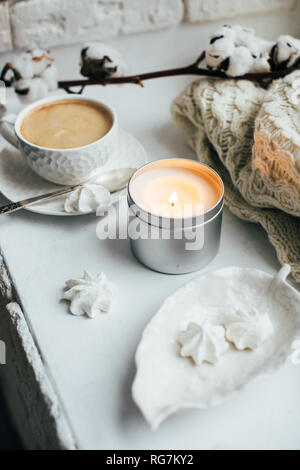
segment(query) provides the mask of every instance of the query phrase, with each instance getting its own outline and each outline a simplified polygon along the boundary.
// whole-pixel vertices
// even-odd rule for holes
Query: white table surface
[[[300,369],[290,363],[270,379],[251,385],[226,404],[204,412],[188,411],[172,417],[155,432],[151,432],[131,398],[131,386],[134,375],[134,353],[144,328],[165,298],[195,275],[171,276],[155,273],[138,264],[131,254],[128,242],[116,240],[98,241],[95,232],[97,219],[94,215],[71,218],[49,217],[24,211],[0,218],[0,244],[35,337],[44,357],[80,447],[90,449],[300,449]],[[173,156],[196,157],[177,131],[171,119],[169,110],[171,102],[192,78],[178,77],[146,82],[144,89],[133,85],[113,87],[90,87],[86,92],[87,96],[102,98],[112,104],[118,112],[121,126],[141,141],[152,159]],[[216,28],[216,24],[194,25],[183,25],[176,29],[116,39],[108,41],[124,53],[132,65],[132,71],[140,72],[188,64],[201,52],[206,36]],[[259,268],[273,274],[280,267],[274,251],[260,226],[243,222],[225,210],[221,248],[217,257],[205,270],[212,270],[231,265]],[[119,288],[119,295],[113,306],[110,314],[94,320],[73,317],[67,313],[68,305],[60,301],[65,281],[71,277],[80,276],[85,268],[94,273],[103,270]],[[243,20],[242,24],[256,27],[260,33],[272,38],[284,32],[299,33],[297,13],[286,13]],[[61,79],[77,77],[79,46],[56,48],[53,52],[59,67]],[[11,113],[19,108],[15,97],[9,91],[8,104]],[[0,66],[12,55],[0,55]],[[0,204],[6,200],[0,196]]]

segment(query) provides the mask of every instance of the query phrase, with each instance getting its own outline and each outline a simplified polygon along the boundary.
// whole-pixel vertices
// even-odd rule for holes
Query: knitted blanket
[[[300,74],[296,77],[288,77],[273,84],[268,91],[254,83],[243,81],[198,80],[189,85],[172,104],[172,114],[178,127],[182,132],[190,146],[196,151],[199,160],[214,168],[222,177],[225,187],[225,203],[233,213],[242,219],[261,224],[268,234],[269,240],[275,248],[281,264],[287,263],[291,265],[294,278],[300,283],[300,108],[292,97],[295,92],[293,85],[295,78],[300,78]]]

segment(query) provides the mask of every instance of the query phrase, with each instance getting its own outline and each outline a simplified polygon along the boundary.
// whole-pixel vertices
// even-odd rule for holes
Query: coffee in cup
[[[79,95],[75,95],[71,97],[54,96],[48,97],[28,106],[17,115],[6,115],[0,118],[0,134],[10,143],[19,150],[32,170],[42,177],[57,184],[70,185],[81,183],[95,176],[107,163],[117,149],[118,141],[118,123],[116,114],[111,107],[95,99],[85,98]]]
[[[99,104],[95,102],[87,100],[66,99],[43,104],[29,111],[24,117],[20,127],[20,132],[24,139],[31,143],[44,148],[55,149],[68,149],[81,147],[97,141],[107,134],[111,128],[113,123],[112,117],[108,110]]]

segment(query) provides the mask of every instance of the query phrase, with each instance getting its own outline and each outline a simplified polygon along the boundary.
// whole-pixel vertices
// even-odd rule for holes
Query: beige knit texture
[[[266,123],[264,104],[273,100],[275,88],[278,97],[279,89],[283,93],[284,88],[292,86],[285,79],[272,85],[268,92],[256,84],[245,81],[227,81],[199,80],[190,84],[174,102],[172,106],[172,113],[176,123],[183,133],[187,141],[196,152],[199,160],[209,165],[218,171],[224,182],[225,188],[225,203],[233,213],[242,219],[261,224],[268,234],[270,241],[275,248],[280,262],[290,264],[296,281],[300,283],[300,218],[300,205],[299,182],[300,175],[293,150],[291,135],[285,135],[286,141],[282,144],[282,133],[278,120],[268,127]],[[296,113],[297,109],[292,110],[289,104],[284,101],[290,117]],[[288,144],[290,153],[285,152]],[[282,157],[281,165],[277,161]],[[281,166],[286,168],[283,172]],[[277,138],[273,140],[275,133]]]

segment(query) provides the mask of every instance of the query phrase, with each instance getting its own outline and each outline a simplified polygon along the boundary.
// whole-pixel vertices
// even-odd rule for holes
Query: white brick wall
[[[184,11],[186,21],[194,23],[233,17],[243,14],[261,13],[270,11],[291,9],[298,0],[0,0],[0,52],[14,47],[23,48],[39,45],[44,47],[96,39],[103,40],[117,35],[134,33],[176,25],[184,19]]]
[[[183,20],[184,12],[183,0],[122,0],[123,8],[123,15],[121,28],[121,32],[128,34],[167,27],[176,25]]]
[[[11,20],[14,37],[14,43],[16,47],[29,47],[33,45],[50,46],[94,39],[103,39],[115,36],[120,33],[133,33],[175,25],[181,22],[183,18],[183,4],[181,0],[48,0],[22,0],[11,7]]]
[[[31,47],[34,45],[47,46],[51,46],[89,39],[95,37],[101,39],[114,36],[118,33],[121,23],[121,12],[117,2],[112,2],[91,0],[22,0],[11,7],[11,21],[14,38],[14,45],[19,48],[26,47]]]
[[[3,51],[8,50],[12,48],[12,41],[10,24],[9,13],[9,8],[8,3],[7,1],[3,2],[1,0],[0,5],[0,52]]]
[[[280,10],[289,10],[295,6],[297,0],[185,0],[186,10],[186,20],[193,23],[198,22],[212,21],[217,19],[230,18],[242,15],[251,14],[263,13]]]

